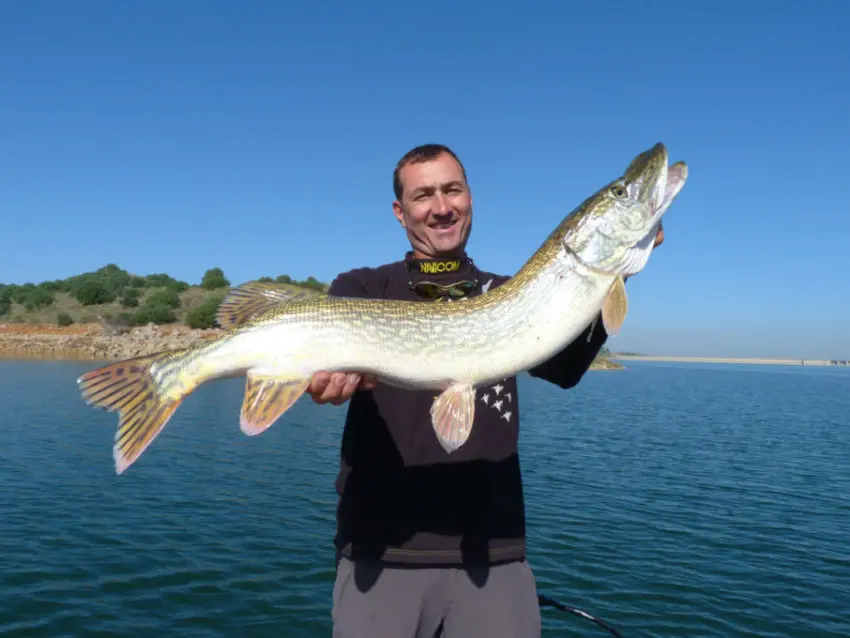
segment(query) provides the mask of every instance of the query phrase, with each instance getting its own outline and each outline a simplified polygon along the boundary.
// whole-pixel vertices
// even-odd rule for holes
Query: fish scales
[[[347,369],[353,366],[362,371],[373,372],[407,386],[428,388],[441,387],[447,379],[486,382],[504,378],[515,365],[534,364],[546,354],[539,344],[550,344],[541,338],[542,332],[571,321],[587,324],[590,318],[576,313],[571,298],[562,297],[567,303],[551,303],[557,286],[587,288],[587,276],[557,263],[552,272],[536,279],[532,287],[514,286],[510,282],[496,289],[504,292],[485,303],[477,303],[486,296],[442,304],[424,320],[416,312],[423,304],[419,302],[402,302],[393,306],[362,300],[329,300],[325,303],[276,311],[261,319],[244,337],[252,342],[255,335],[267,330],[284,335],[290,347],[283,355],[280,349],[270,349],[266,362],[283,373],[293,360],[310,362],[318,369]],[[411,357],[416,358],[417,372],[409,371]],[[511,348],[504,348],[498,344],[511,339]],[[233,348],[240,349],[244,345],[234,341]]]

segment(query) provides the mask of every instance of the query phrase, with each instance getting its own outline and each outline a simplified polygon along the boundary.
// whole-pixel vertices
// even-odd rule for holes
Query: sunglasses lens
[[[414,290],[422,296],[434,299],[443,295],[447,294],[452,297],[463,297],[475,288],[476,283],[471,281],[463,281],[448,285],[442,285],[431,282],[419,282],[413,286]]]
[[[432,299],[440,296],[441,292],[440,288],[435,284],[428,282],[421,282],[416,284],[414,288],[417,293],[421,295]]]

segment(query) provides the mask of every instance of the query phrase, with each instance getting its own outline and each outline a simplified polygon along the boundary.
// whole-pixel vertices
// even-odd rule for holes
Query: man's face
[[[401,200],[393,202],[394,213],[406,232],[416,257],[429,258],[455,256],[464,249],[471,228],[472,214],[472,198],[461,168],[457,161],[448,154],[443,153],[433,160],[424,162],[408,164],[402,168],[399,175],[403,188]]]

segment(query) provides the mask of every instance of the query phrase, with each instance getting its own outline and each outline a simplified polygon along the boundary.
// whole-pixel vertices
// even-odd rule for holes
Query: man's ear
[[[403,209],[399,201],[395,200],[392,205],[394,215],[403,228],[406,228],[406,224],[404,218]]]

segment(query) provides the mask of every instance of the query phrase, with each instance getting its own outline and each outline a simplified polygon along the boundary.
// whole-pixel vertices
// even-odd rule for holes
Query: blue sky
[[[631,314],[611,348],[675,354],[850,358],[850,297],[846,277],[850,232],[847,187],[850,168],[850,47],[846,33],[850,3],[706,2],[373,3],[200,2],[46,2],[34,0],[0,6],[0,211],[5,239],[0,257],[0,282],[15,283],[61,278],[113,263],[139,274],[162,272],[196,283],[208,267],[220,266],[234,283],[265,275],[330,280],[342,270],[399,259],[408,245],[392,214],[391,171],[398,158],[414,144],[439,141],[454,148],[467,166],[475,203],[475,225],[468,251],[482,268],[507,273],[517,271],[559,220],[586,196],[620,172],[634,155],[659,140],[690,166],[689,182],[665,219],[666,242],[629,286]]]

